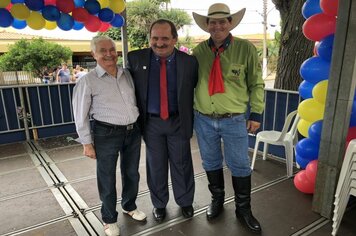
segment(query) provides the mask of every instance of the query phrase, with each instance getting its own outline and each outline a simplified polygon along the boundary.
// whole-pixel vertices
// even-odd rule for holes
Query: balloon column
[[[338,0],[308,0],[303,4],[302,13],[306,20],[303,26],[303,32],[306,38],[310,40],[315,41],[314,56],[308,59],[301,65],[300,74],[304,80],[299,87],[299,94],[305,100],[300,103],[298,108],[298,112],[301,118],[298,124],[298,132],[306,138],[298,142],[296,146],[296,161],[304,170],[300,171],[294,178],[294,183],[297,189],[304,193],[314,193],[315,179],[316,177],[320,142],[325,103],[327,92],[329,74],[337,16]],[[350,127],[347,142],[356,137],[356,97],[355,95],[351,116]]]
[[[66,31],[71,30],[79,30],[85,27],[88,31],[95,32],[105,32],[111,27],[120,27],[124,25],[124,18],[119,14],[125,10],[125,0],[0,0],[0,27],[12,27],[18,29],[22,29],[28,26],[35,30],[45,29],[52,30],[58,27],[62,30]]]

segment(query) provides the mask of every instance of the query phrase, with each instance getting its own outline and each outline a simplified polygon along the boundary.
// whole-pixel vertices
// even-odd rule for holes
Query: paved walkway
[[[100,213],[100,202],[97,191],[95,171],[95,161],[82,156],[82,147],[76,143],[68,135],[41,140],[37,142],[19,143],[0,146],[0,236],[20,235],[27,236],[68,236],[104,235]],[[235,207],[230,173],[225,167],[224,171],[226,186],[225,210],[218,219],[208,222],[205,215],[205,210],[210,201],[207,179],[201,164],[200,154],[195,137],[192,138],[192,147],[196,189],[194,202],[195,214],[193,218],[188,220],[182,217],[180,208],[175,204],[170,185],[170,199],[167,209],[167,216],[164,222],[160,224],[155,222],[151,213],[152,209],[148,188],[146,182],[145,159],[145,147],[142,143],[142,156],[140,164],[140,170],[141,176],[139,194],[137,201],[138,207],[147,214],[147,221],[143,223],[134,222],[131,218],[121,214],[121,198],[118,199],[119,223],[122,235],[191,236],[229,236],[237,235],[244,236],[253,235],[238,222],[234,213]],[[271,159],[264,161],[258,158],[255,164],[255,169],[252,179],[252,202],[254,214],[261,222],[264,236],[308,235],[321,236],[330,235],[331,225],[328,220],[311,211],[312,196],[301,193],[295,189],[292,179],[286,177],[285,164]],[[356,215],[355,209],[346,212],[338,235],[347,236],[355,235],[356,229],[354,222]],[[120,170],[117,169],[117,187],[119,195],[121,191]]]

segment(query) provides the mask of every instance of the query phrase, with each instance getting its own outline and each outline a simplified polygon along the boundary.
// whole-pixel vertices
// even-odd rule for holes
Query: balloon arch
[[[125,4],[124,0],[0,0],[0,27],[12,27],[18,29],[22,29],[27,26],[35,30],[39,30],[43,29],[52,30],[58,27],[62,30],[67,31],[72,30],[80,30],[85,27],[89,32],[105,32],[111,27],[120,27],[124,25],[124,18],[119,14],[125,10]]]
[[[298,132],[306,138],[299,141],[296,146],[296,160],[303,170],[297,173],[294,179],[295,187],[301,192],[310,194],[314,192],[315,183],[317,172],[318,159],[323,119],[328,86],[328,81],[330,69],[333,45],[334,37],[336,26],[338,7],[338,0],[308,0],[303,4],[302,13],[306,20],[303,25],[303,33],[310,41],[315,41],[314,56],[304,61],[300,68],[300,76],[304,79],[299,88],[299,94],[304,100],[298,105],[298,113],[301,119],[298,125]],[[350,121],[346,144],[351,140],[356,138],[356,96],[355,96],[352,108]]]

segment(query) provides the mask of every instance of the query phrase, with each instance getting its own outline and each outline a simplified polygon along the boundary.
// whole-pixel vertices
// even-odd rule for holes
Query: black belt
[[[147,113],[147,117],[160,117],[160,114],[152,113]],[[169,117],[174,117],[179,115],[179,112],[177,111],[175,112],[171,112],[169,113]]]
[[[97,124],[97,125],[106,127],[111,128],[118,130],[132,130],[134,127],[135,123],[130,124],[126,125],[116,125],[101,121],[95,120],[95,124]]]
[[[245,113],[227,113],[221,114],[215,113],[209,114],[205,114],[198,111],[196,111],[200,114],[207,117],[215,119],[230,118],[235,117],[233,116],[237,116],[243,114]]]

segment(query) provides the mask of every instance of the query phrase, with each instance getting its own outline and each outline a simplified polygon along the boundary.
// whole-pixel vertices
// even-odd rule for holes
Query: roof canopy
[[[45,29],[52,30],[58,27],[62,30],[67,31],[72,30],[80,30],[85,27],[89,32],[105,32],[111,27],[120,27],[124,25],[124,18],[119,14],[125,10],[125,0],[0,0],[0,27],[13,27],[17,29],[22,29],[27,26],[35,30]]]

